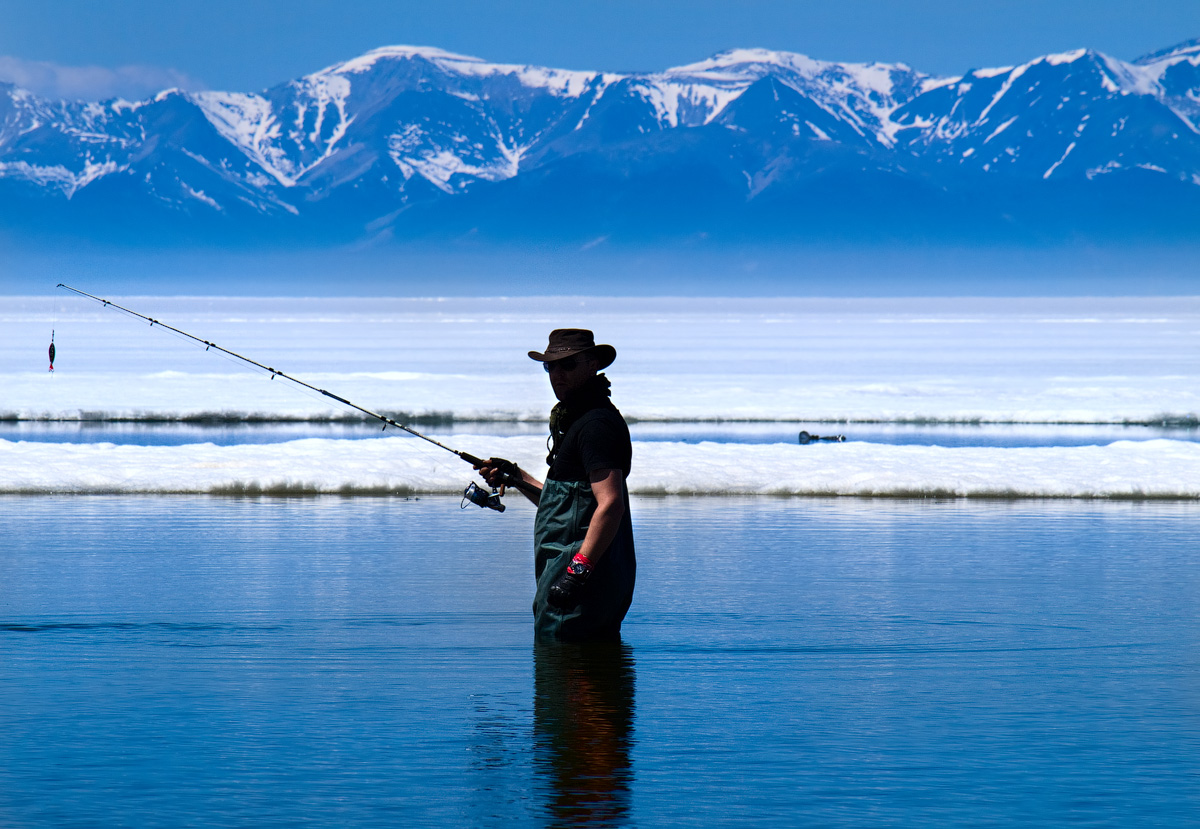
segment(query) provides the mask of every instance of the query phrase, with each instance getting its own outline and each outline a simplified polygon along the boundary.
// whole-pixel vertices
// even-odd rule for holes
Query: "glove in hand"
[[[578,605],[587,581],[592,571],[592,567],[586,558],[577,554],[561,576],[552,584],[548,591],[547,600],[550,605],[561,610],[569,610]]]

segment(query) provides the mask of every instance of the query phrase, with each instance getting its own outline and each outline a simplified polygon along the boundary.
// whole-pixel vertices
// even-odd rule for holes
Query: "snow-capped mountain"
[[[1045,56],[1022,66],[972,71],[961,78],[938,84],[892,114],[898,142],[916,153],[969,168],[1029,178],[1090,178],[1131,170],[1147,170],[1200,185],[1200,135],[1187,110],[1197,110],[1196,94],[1200,92],[1199,54],[1183,55],[1174,52],[1155,60],[1129,64],[1090,50]],[[1175,94],[1167,94],[1162,82],[1169,69]],[[1178,70],[1184,66],[1192,71],[1190,79]]]
[[[497,64],[432,48],[386,47],[259,93],[165,91],[147,101],[51,102],[0,84],[0,218],[11,227],[59,227],[73,233],[162,227],[248,234],[286,230],[332,238],[456,234],[469,230],[551,237],[707,232],[734,227],[736,234],[799,237],[835,226],[892,229],[958,225],[967,232],[996,226],[1107,233],[1134,217],[1144,225],[1166,215],[1186,235],[1200,216],[1200,44],[1198,39],[1127,63],[1087,49],[1042,57],[1020,66],[973,70],[956,79],[931,77],[903,65],[838,63],[758,49],[735,50],[659,73],[631,75]]]

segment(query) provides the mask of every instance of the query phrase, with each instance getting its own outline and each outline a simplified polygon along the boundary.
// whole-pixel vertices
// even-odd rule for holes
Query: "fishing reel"
[[[501,497],[495,487],[489,493],[472,481],[467,486],[463,494],[463,498],[460,504],[460,509],[465,509],[468,502],[472,503],[482,508],[492,509],[502,513],[506,507],[501,501]]]

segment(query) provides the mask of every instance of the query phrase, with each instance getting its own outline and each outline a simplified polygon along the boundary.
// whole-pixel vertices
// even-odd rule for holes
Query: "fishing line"
[[[110,307],[142,320],[154,320],[151,327],[157,326],[173,338],[190,346],[195,346],[209,342],[195,337],[172,327],[165,325],[155,318],[149,317],[132,312],[109,302]],[[246,361],[242,358],[236,358],[227,353],[225,349],[216,346],[217,350],[211,353],[230,364],[245,366]],[[293,386],[298,392],[315,400],[322,400],[322,396],[307,386]],[[249,370],[273,380],[275,376],[266,369],[257,364],[250,364]],[[204,350],[209,351],[215,346],[206,345]],[[430,451],[430,447],[421,447]],[[69,289],[69,286],[61,286]]]
[[[383,423],[385,429],[390,425],[455,455],[476,467],[483,465],[483,460],[463,451],[454,449],[442,443],[388,417],[358,405],[344,398],[266,365],[155,319],[112,302],[59,282],[57,287],[62,288],[133,317],[149,322],[151,327],[157,326],[178,336],[205,346],[206,351],[216,351],[227,359],[234,358],[270,375],[271,380],[279,377],[347,406]]]

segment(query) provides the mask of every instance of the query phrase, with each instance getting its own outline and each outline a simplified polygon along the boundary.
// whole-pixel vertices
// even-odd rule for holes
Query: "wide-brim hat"
[[[593,332],[585,329],[556,329],[550,333],[548,346],[544,352],[531,351],[527,353],[531,359],[545,363],[552,362],[588,352],[600,363],[600,370],[609,366],[616,359],[616,350],[612,345],[595,343]]]

